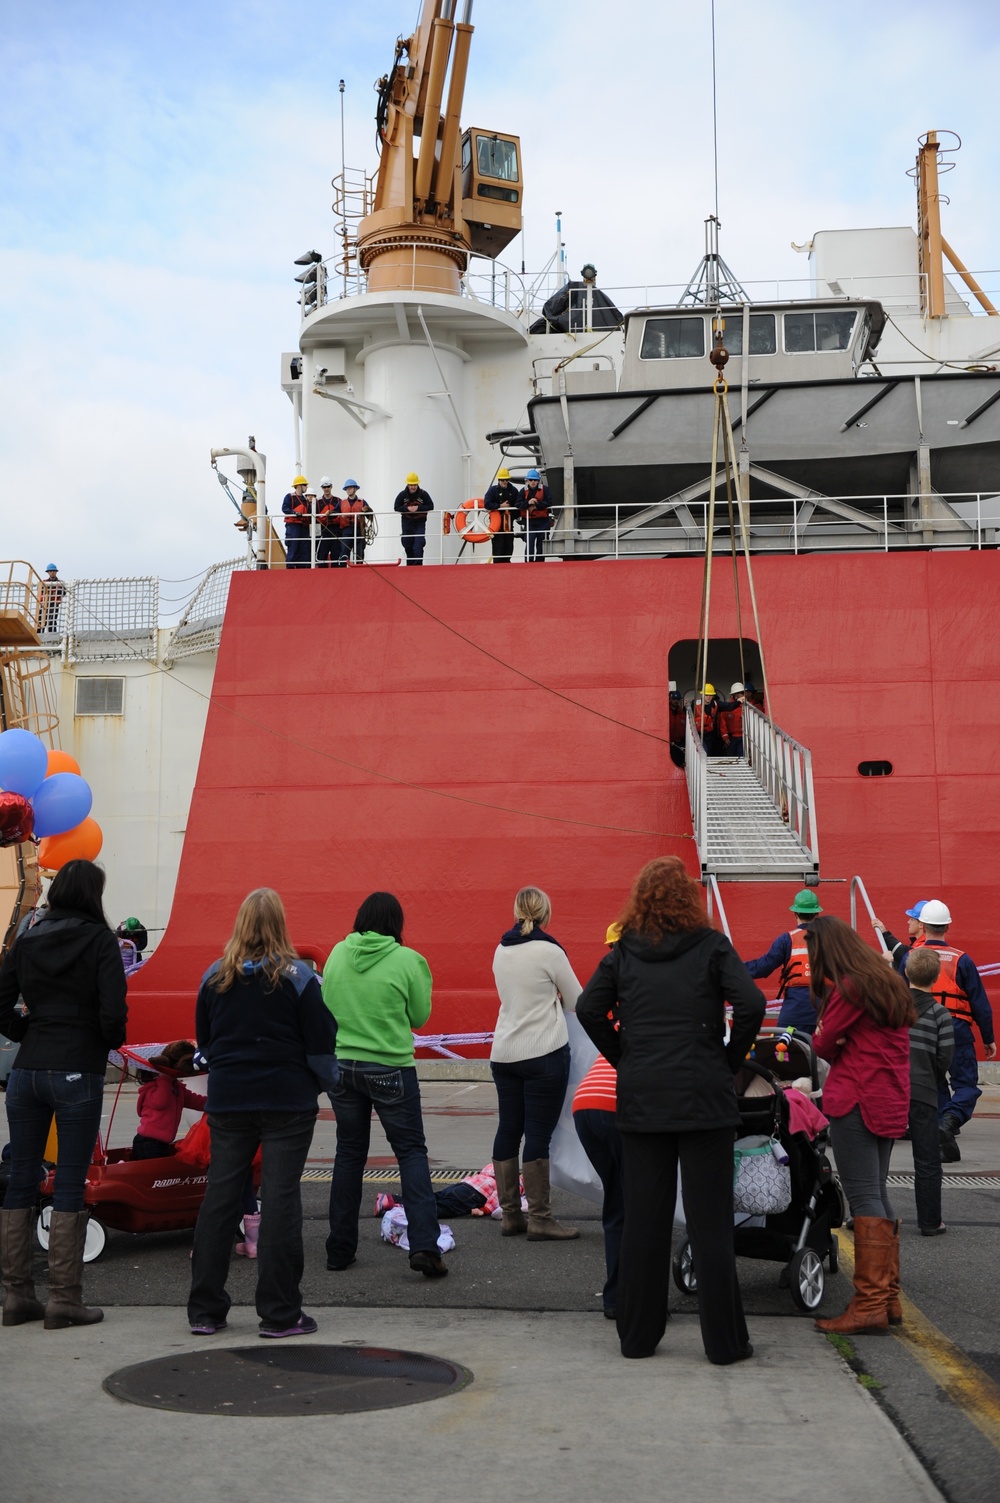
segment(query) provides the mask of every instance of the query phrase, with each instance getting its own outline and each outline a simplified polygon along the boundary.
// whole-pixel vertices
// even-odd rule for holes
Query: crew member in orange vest
[[[823,912],[814,891],[807,888],[797,894],[789,910],[800,920],[796,929],[778,935],[765,955],[745,962],[749,975],[755,979],[770,976],[780,965],[781,971],[778,996],[782,1003],[778,1018],[778,1026],[790,1026],[811,1036],[817,1025],[817,1016],[810,992],[810,969],[806,941],[806,929],[810,921]]]
[[[743,709],[745,698],[745,686],[741,683],[733,683],[730,693],[731,697],[721,708],[719,718],[719,728],[724,754],[739,757],[744,755],[743,734]]]
[[[374,515],[369,505],[359,494],[359,485],[356,480],[347,479],[342,486],[346,496],[339,503],[342,532],[341,552],[339,563],[345,566],[350,560],[353,553],[356,563],[363,563],[367,540],[365,515]]]
[[[976,1024],[981,1035],[987,1059],[993,1060],[997,1054],[991,1006],[977,968],[967,953],[948,943],[947,932],[952,920],[949,908],[939,900],[934,899],[923,903],[918,917],[923,935],[915,939],[912,948],[927,946],[937,950],[941,961],[939,980],[929,989],[934,998],[948,1008],[953,1020],[955,1048],[947,1079],[939,1083],[938,1103],[940,1116],[939,1129],[942,1157],[945,1162],[958,1162],[962,1156],[955,1136],[973,1114],[981,1092],[978,1085],[978,1069],[972,1025]],[[893,937],[885,934],[887,942]]]
[[[317,503],[317,520],[319,524],[319,537],[317,547],[317,565],[321,567],[330,567],[338,565],[341,561],[343,535],[339,520],[340,501],[333,493],[332,479],[324,475],[321,480],[321,493]]]
[[[282,510],[285,516],[286,568],[309,568],[311,562],[310,539],[311,509],[306,497],[308,482],[306,476],[298,475],[293,480],[291,491],[283,497]]]
[[[714,686],[710,683],[705,683],[703,693],[695,698],[693,711],[696,729],[701,737],[708,757],[718,755],[720,743],[717,730],[719,710],[719,703]]]
[[[525,485],[521,494],[522,508],[520,514],[522,525],[525,529],[527,558],[528,562],[544,560],[543,544],[548,536],[552,521],[549,489],[541,480],[539,470],[532,468],[527,471]]]

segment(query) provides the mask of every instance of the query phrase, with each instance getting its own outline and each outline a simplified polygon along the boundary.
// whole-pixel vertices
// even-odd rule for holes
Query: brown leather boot
[[[88,1325],[103,1321],[103,1309],[85,1307],[82,1302],[82,1280],[83,1256],[89,1212],[85,1211],[76,1213],[53,1211],[50,1223],[49,1260],[49,1296],[44,1312],[44,1329],[49,1330],[62,1329],[72,1325]]]
[[[580,1237],[578,1229],[564,1227],[552,1216],[548,1158],[532,1161],[526,1161],[521,1165],[529,1208],[527,1230],[527,1240],[568,1240]]]
[[[889,1325],[899,1325],[903,1323],[903,1313],[900,1298],[899,1263],[900,1248],[899,1243],[900,1220],[896,1219],[892,1224],[892,1242],[887,1290],[887,1317]]]
[[[0,1262],[3,1272],[3,1304],[2,1325],[13,1326],[43,1318],[45,1311],[41,1302],[37,1299],[33,1281],[33,1247],[34,1209],[29,1208],[0,1211]]]
[[[510,1160],[502,1161],[493,1160],[498,1200],[503,1213],[501,1229],[501,1235],[506,1237],[524,1234],[527,1230],[527,1223],[521,1207],[521,1198],[519,1176],[519,1160],[515,1158]]]
[[[848,1335],[887,1330],[888,1325],[887,1302],[893,1251],[893,1222],[887,1218],[856,1217],[854,1229],[855,1247],[854,1296],[843,1314],[836,1318],[816,1320],[816,1326],[820,1331]]]

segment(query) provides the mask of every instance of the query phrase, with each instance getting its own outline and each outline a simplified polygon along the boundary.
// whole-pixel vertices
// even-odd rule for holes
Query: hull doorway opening
[[[708,676],[720,699],[729,699],[732,684],[749,682],[759,691],[763,685],[763,676],[758,644],[753,639],[745,638],[709,638],[707,661]],[[695,638],[675,642],[668,652],[668,678],[686,700],[702,690],[703,686],[695,683],[698,657],[698,643]]]

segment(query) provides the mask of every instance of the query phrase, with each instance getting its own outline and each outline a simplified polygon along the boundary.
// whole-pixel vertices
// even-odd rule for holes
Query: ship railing
[[[997,548],[1000,528],[1000,496],[984,493],[936,498],[964,508],[969,515],[922,517],[905,514],[919,502],[913,495],[822,498],[828,509],[822,511],[819,498],[761,498],[747,502],[750,551],[803,553],[888,551],[919,548],[977,550]],[[688,500],[665,516],[658,505],[578,505],[573,511],[553,506],[552,525],[541,550],[547,558],[584,557],[620,560],[704,553],[709,502]],[[492,555],[488,537],[472,543],[454,524],[463,498],[442,503],[438,498],[426,521],[424,563],[479,563]],[[382,563],[401,560],[400,517],[393,509],[373,507],[367,561]],[[307,567],[327,567],[320,555],[325,535],[318,521],[310,529]],[[538,457],[530,452],[503,456],[517,485]],[[523,525],[515,522],[513,563],[528,562]],[[718,520],[713,535],[717,546],[728,546],[728,523]],[[268,519],[280,532],[286,519],[279,512]],[[839,505],[851,513],[845,518],[828,507]]]
[[[815,815],[815,798],[811,752],[754,706],[745,704],[743,714],[744,753],[751,769],[790,832],[809,854],[814,871],[819,867],[818,840]]]
[[[848,302],[872,298],[897,317],[916,316],[926,303],[924,274],[913,272],[885,275],[842,276],[832,284],[811,275],[799,278],[763,279],[741,283],[751,304],[838,298]],[[356,223],[371,208],[371,181],[359,172],[341,193],[340,174],[333,180],[340,247],[322,262],[322,274],[315,284],[306,284],[301,300],[303,318],[320,307],[367,293],[367,276],[357,263]],[[502,308],[531,323],[540,316],[544,302],[565,283],[562,270],[549,265],[537,272],[518,272],[491,258],[472,256],[462,280],[462,295]],[[602,290],[618,308],[638,310],[680,306],[688,283],[600,285]],[[425,243],[400,241],[400,248],[408,246],[413,254],[412,290],[426,290],[429,269],[441,263],[421,258]],[[957,312],[963,303],[970,316],[985,317],[971,293],[948,277],[949,299]],[[1000,301],[1000,270],[988,267],[971,273],[993,303]]]
[[[703,879],[706,890],[706,904],[709,920],[714,923],[714,919],[717,914],[722,932],[732,941],[732,936],[718,881],[714,873],[707,873]]]
[[[170,635],[164,652],[163,663],[168,667],[177,660],[203,652],[216,650],[219,644],[231,581],[234,573],[251,570],[255,567],[255,560],[251,555],[218,564],[209,569],[203,577]]]
[[[1000,493],[971,491],[922,497],[916,492],[837,496],[810,492],[799,495],[750,498],[746,503],[750,551],[812,552],[821,551],[884,551],[918,548],[984,549],[996,547],[1000,520]],[[685,494],[646,505],[628,503],[579,505],[559,511],[553,536],[567,545],[566,551],[613,558],[703,552],[708,529],[709,496]],[[728,537],[728,521],[717,500],[713,538]]]
[[[869,915],[881,951],[884,956],[888,956],[889,952],[882,931],[875,927],[876,915],[862,878],[858,875],[851,877],[850,888],[850,919],[851,925],[857,932],[858,924],[858,898],[860,897]]]
[[[707,754],[701,737],[696,729],[692,708],[688,705],[685,715],[685,771],[695,844],[701,861],[706,848],[708,828],[707,769]],[[707,876],[703,865],[703,879]]]

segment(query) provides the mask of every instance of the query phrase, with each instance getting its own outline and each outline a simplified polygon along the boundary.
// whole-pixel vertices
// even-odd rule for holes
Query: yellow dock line
[[[905,1294],[901,1294],[903,1325],[890,1327],[890,1334],[902,1343],[936,1383],[996,1449],[1000,1451],[1000,1386],[974,1363],[921,1312]],[[837,1233],[843,1270],[849,1277],[854,1273],[853,1236],[842,1227]]]

